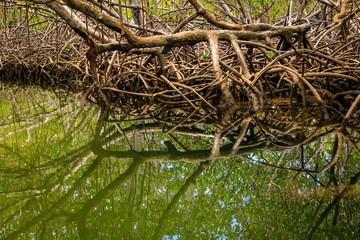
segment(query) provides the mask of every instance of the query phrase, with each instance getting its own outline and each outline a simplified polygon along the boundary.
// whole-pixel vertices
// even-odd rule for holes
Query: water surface
[[[340,135],[334,130],[340,123],[331,122],[321,124],[313,120],[303,122],[316,127],[304,129],[299,138],[295,130],[282,135],[270,128],[271,116],[265,113],[256,115],[245,132],[239,148],[234,151],[232,147],[240,135],[242,125],[229,130],[222,140],[222,147],[219,156],[211,154],[216,124],[206,123],[190,124],[168,124],[148,116],[137,116],[109,112],[94,106],[78,102],[71,94],[60,90],[46,91],[34,88],[3,87],[0,91],[0,239],[305,239],[357,239],[360,233],[359,162],[359,134],[356,126],[351,126],[346,134]],[[292,144],[298,138],[300,144]]]

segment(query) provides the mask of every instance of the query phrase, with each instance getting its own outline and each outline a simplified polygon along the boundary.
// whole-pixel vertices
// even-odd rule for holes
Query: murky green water
[[[133,116],[109,114],[93,106],[78,103],[64,92],[2,87],[0,91],[0,239],[304,239],[310,236],[314,239],[359,239],[360,223],[359,167],[360,159],[357,149],[360,135],[354,126],[346,136],[333,135],[330,124],[319,130],[317,138],[292,147],[272,146],[273,140],[254,145],[250,137],[245,137],[244,146],[237,151],[227,151],[227,145],[231,145],[232,136],[224,138],[221,153],[216,157],[211,155],[213,127],[202,124],[190,126],[179,126],[169,133],[162,122],[151,120],[134,120]],[[255,128],[246,133],[259,135],[263,133]],[[282,151],[271,151],[278,148]]]

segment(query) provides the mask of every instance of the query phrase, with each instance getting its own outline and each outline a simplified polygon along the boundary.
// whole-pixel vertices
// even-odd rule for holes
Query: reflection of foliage
[[[323,236],[349,238],[354,236],[359,223],[358,184],[350,188],[347,184],[356,184],[360,175],[357,166],[359,157],[358,146],[359,136],[354,119],[345,131],[334,114],[326,124],[314,118],[318,110],[306,111],[273,107],[267,113],[236,114],[228,124],[211,124],[210,119],[202,122],[187,116],[183,120],[180,109],[166,110],[166,115],[153,108],[150,114],[136,117],[109,114],[103,110],[98,118],[97,111],[89,107],[79,107],[69,100],[56,98],[54,94],[19,90],[15,92],[7,89],[0,93],[2,118],[0,124],[1,134],[0,157],[0,216],[1,239],[15,239],[22,233],[24,238],[68,238],[78,233],[81,239],[120,239],[128,237],[133,239],[158,238],[162,236],[204,239],[219,238],[291,238],[300,238],[311,233],[316,239]],[[217,149],[213,150],[218,137],[220,143]],[[342,151],[337,155],[339,145]]]

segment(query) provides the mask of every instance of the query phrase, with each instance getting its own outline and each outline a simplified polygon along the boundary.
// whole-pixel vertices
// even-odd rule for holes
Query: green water
[[[322,134],[314,141],[281,151],[272,151],[268,144],[244,148],[235,154],[226,154],[226,148],[218,157],[210,156],[213,126],[200,125],[190,126],[180,126],[170,133],[165,132],[163,123],[150,120],[134,120],[133,116],[108,113],[94,106],[82,104],[66,92],[2,87],[0,91],[0,239],[307,239],[309,235],[313,239],[359,239],[360,223],[359,167],[360,157],[355,149],[360,135],[354,130],[350,133],[353,145],[345,139],[341,144],[341,151],[335,164],[331,164],[338,140],[328,127],[321,130]],[[224,139],[224,147],[231,140]]]

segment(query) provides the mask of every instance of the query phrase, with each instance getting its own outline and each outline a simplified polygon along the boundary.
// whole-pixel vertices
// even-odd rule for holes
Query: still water
[[[344,135],[336,131],[340,124],[333,121],[322,124],[313,120],[303,121],[304,125],[284,119],[283,126],[289,126],[285,132],[269,125],[277,114],[260,113],[223,130],[220,153],[215,155],[212,151],[215,128],[210,122],[193,124],[171,123],[154,118],[150,115],[142,116],[109,112],[77,101],[72,95],[63,91],[45,91],[34,88],[0,87],[0,239],[307,239],[359,239],[360,229],[359,158],[359,125],[350,127]]]

